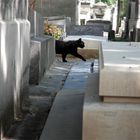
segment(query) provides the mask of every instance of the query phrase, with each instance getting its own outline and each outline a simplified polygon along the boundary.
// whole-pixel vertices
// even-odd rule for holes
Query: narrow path
[[[57,59],[53,64],[49,71],[46,72],[44,76],[39,85],[30,85],[29,92],[29,104],[24,104],[24,109],[28,110],[24,115],[23,119],[15,122],[7,134],[5,139],[8,140],[16,139],[19,140],[40,140],[38,139],[45,140],[59,140],[57,139],[64,140],[81,140],[82,126],[82,109],[84,93],[85,88],[86,84],[86,80],[88,77],[88,73],[90,73],[90,67],[92,60],[88,60],[86,63],[78,59],[70,59],[68,63],[63,63]],[[43,129],[43,134],[42,132]],[[40,137],[41,134],[41,139]],[[47,129],[47,133],[46,132]],[[47,138],[46,137],[47,134]]]
[[[48,116],[51,107],[57,92],[59,92],[63,86],[69,72],[71,68],[74,63],[75,62],[71,61],[67,63],[62,63],[62,62],[58,60],[57,59],[51,67],[50,70],[46,72],[39,85],[30,85],[29,90],[29,97],[28,102],[25,102],[24,107],[25,111],[26,110],[28,111],[23,113],[23,119],[15,122],[8,132],[5,137],[6,140],[14,139],[21,140],[35,140],[39,139],[41,133],[44,126],[44,124]]]
[[[86,62],[79,61],[79,62],[74,64],[69,74],[63,87],[58,94],[57,94],[50,112],[44,128],[40,138],[40,140],[82,140],[82,121],[83,107],[83,103],[84,95],[86,87],[88,76],[90,72],[90,67],[93,60],[89,60]]]

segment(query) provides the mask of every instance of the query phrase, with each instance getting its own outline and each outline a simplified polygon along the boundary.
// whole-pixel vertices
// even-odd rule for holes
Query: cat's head
[[[84,48],[85,46],[85,45],[81,38],[80,38],[75,42],[77,42],[77,46],[81,48]]]

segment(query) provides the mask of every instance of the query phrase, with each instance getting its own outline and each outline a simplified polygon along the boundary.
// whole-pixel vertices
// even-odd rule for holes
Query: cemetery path
[[[65,82],[63,87],[57,94],[48,117],[41,135],[40,140],[82,140],[82,125],[83,107],[84,97],[87,87],[87,81],[90,73],[94,71],[98,68],[95,66],[93,71],[91,65],[93,65],[93,59],[90,60],[85,61],[87,62],[79,61],[75,62],[70,71]]]
[[[53,102],[58,92],[60,96],[62,94],[66,91],[69,92],[68,94],[73,91],[75,90],[83,94],[80,96],[80,105],[82,108],[82,104],[83,98],[86,82],[87,76],[90,72],[90,68],[91,62],[94,60],[87,60],[87,62],[84,62],[78,59],[69,59],[69,63],[64,63],[59,60],[59,57],[53,64],[50,69],[50,70],[46,72],[44,76],[40,82],[39,85],[30,85],[29,90],[29,103],[31,104],[24,104],[24,108],[27,110],[28,108],[28,112],[25,112],[25,116],[20,120],[15,122],[7,134],[5,139],[9,140],[11,139],[26,140],[37,140],[39,139],[45,124],[46,120],[48,117],[51,108],[54,103]],[[79,139],[81,136],[81,131],[82,130],[78,130],[78,135]],[[80,120],[79,124],[81,122],[81,118]],[[80,125],[80,129],[81,129],[81,123]]]

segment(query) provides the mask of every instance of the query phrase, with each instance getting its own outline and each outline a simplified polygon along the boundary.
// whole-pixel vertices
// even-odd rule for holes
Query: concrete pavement
[[[29,101],[25,102],[24,106],[24,110],[27,110],[27,112],[22,112],[24,113],[21,119],[15,122],[9,130],[5,136],[5,140],[17,139],[22,140],[30,140],[41,139],[53,140],[57,139],[64,140],[81,140],[82,136],[82,113],[83,105],[84,93],[86,86],[86,81],[91,70],[90,66],[93,59],[88,60],[84,62],[78,59],[68,59],[69,62],[65,63],[61,62],[61,58],[58,58],[54,63],[50,69],[46,72],[39,85],[30,85],[29,96]]]
[[[22,115],[20,120],[15,121],[9,130],[7,134],[5,134],[5,140],[9,140],[13,139],[18,140],[34,140],[39,139],[41,133],[44,126],[44,124],[47,118],[56,95],[61,89],[62,88],[64,84],[71,67],[74,63],[72,60],[67,63],[60,62],[58,58],[58,60],[56,60],[50,68],[51,69],[47,70],[39,85],[30,85],[28,96],[29,96],[29,99],[26,100],[23,105],[23,109],[25,110]]]
[[[52,107],[45,125],[41,135],[40,140],[81,140],[82,138],[82,121],[83,107],[83,103],[84,95],[86,87],[86,82],[88,78],[88,76],[90,72],[90,66],[93,61],[92,59],[85,62],[80,61],[77,63],[76,61],[75,63],[71,69],[71,70],[67,78],[63,87],[60,92],[56,95],[55,100]],[[97,68],[97,65],[94,67]]]

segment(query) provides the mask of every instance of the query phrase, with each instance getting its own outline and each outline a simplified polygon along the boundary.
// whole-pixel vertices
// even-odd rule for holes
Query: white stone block
[[[140,132],[139,134],[140,128],[140,104],[134,104],[120,103],[122,104],[116,103],[106,103],[102,102],[99,96],[99,92],[98,90],[99,84],[98,80],[99,80],[98,74],[94,73],[89,75],[89,79],[88,79],[86,91],[84,100],[83,113],[83,123],[82,140],[139,140],[140,138]]]
[[[100,103],[93,103],[89,105],[87,105],[84,109],[84,113],[83,120],[84,118],[83,127],[83,140],[139,140],[140,138],[140,132],[139,134],[140,126],[140,105],[136,105],[120,104],[109,104],[98,102]]]
[[[1,138],[5,132],[10,126],[12,122],[14,119],[14,99],[13,101],[14,96],[14,92],[15,74],[15,50],[18,45],[17,40],[18,37],[16,33],[18,29],[17,26],[16,22],[12,22],[8,21],[7,22],[3,21],[0,21],[0,127],[1,129],[0,134]]]
[[[17,40],[18,46],[16,47],[15,54],[15,83],[14,87],[15,95],[15,113],[17,114],[19,113],[21,109],[22,101],[27,95],[29,83],[29,72],[30,54],[30,22],[29,24],[28,20],[16,20],[17,25],[18,29],[18,31],[16,33],[18,37],[17,36]]]
[[[102,49],[99,51],[103,51],[101,53],[102,57],[100,59],[100,63],[102,64],[100,67],[100,82],[99,95],[102,96],[110,96],[129,97],[140,97],[140,86],[139,82],[140,72],[140,43],[126,43],[118,42],[120,43],[110,42],[104,43],[106,42],[102,43]]]

